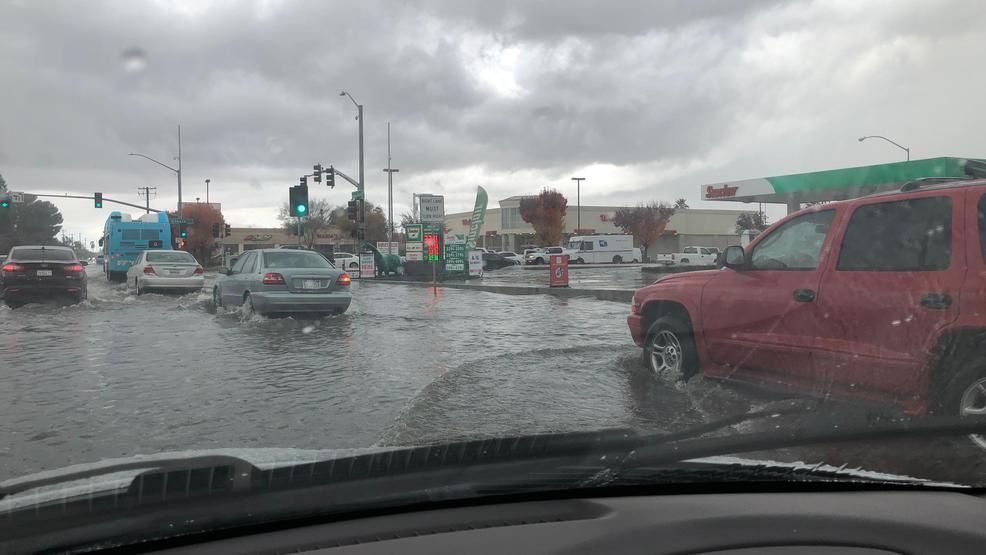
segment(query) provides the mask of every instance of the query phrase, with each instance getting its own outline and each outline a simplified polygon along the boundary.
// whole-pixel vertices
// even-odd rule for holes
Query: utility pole
[[[392,254],[392,245],[394,229],[393,216],[393,194],[392,181],[393,173],[400,171],[391,167],[391,152],[390,129],[390,121],[387,125],[388,149],[388,167],[382,171],[388,173],[388,239],[388,254]]]
[[[181,136],[181,127],[179,123],[178,127],[178,155],[177,159],[178,163],[177,173],[178,189],[178,212],[179,218],[183,218],[182,189],[182,159]]]
[[[145,199],[146,205],[146,213],[150,214],[150,199],[156,197],[156,187],[137,187],[138,196]]]
[[[365,212],[365,205],[366,201],[365,196],[364,165],[364,144],[363,105],[358,103],[348,92],[342,91],[339,96],[347,96],[357,108],[358,130],[359,183],[358,188],[360,196],[360,210],[358,228],[358,240],[365,240],[366,223]]]
[[[572,177],[571,179],[577,183],[577,221],[576,234],[581,228],[581,222],[580,217],[581,213],[580,194],[580,188],[581,182],[586,179],[583,177]]]

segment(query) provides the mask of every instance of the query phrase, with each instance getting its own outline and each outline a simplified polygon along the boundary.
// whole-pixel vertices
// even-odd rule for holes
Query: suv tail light
[[[197,266],[193,273],[193,275],[202,275],[204,274],[204,270],[201,266]]]
[[[151,266],[145,266],[142,272],[146,275],[152,275],[156,274],[155,269]]]
[[[343,286],[349,286],[351,283],[351,277],[347,273],[343,273],[338,277],[336,281],[336,285]]]
[[[286,283],[283,277],[280,273],[267,273],[263,276],[262,283],[268,285],[280,284],[282,285]]]
[[[0,270],[7,272],[20,272],[24,271],[24,266],[18,264],[8,263],[3,266]]]
[[[82,268],[84,267],[79,264],[75,264],[71,265],[67,265],[63,268],[65,272],[81,272],[85,269]]]

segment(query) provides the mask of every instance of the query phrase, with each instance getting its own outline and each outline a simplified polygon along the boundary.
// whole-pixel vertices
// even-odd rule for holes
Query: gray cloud
[[[125,154],[136,150],[170,163],[176,153],[175,124],[182,123],[187,196],[194,197],[206,176],[212,179],[214,195],[255,222],[257,209],[279,205],[284,189],[315,162],[331,163],[356,176],[356,109],[338,91],[348,90],[366,106],[367,184],[377,198],[385,181],[387,120],[393,122],[394,159],[403,205],[409,191],[444,191],[467,205],[475,185],[488,185],[493,199],[550,185],[566,186],[571,172],[595,168],[596,176],[583,187],[583,201],[630,202],[692,194],[704,180],[750,177],[882,161],[895,154],[852,139],[875,132],[897,135],[921,154],[978,155],[978,101],[981,4],[975,1],[886,3],[681,1],[574,1],[240,2],[65,2],[41,1],[6,3],[0,10],[0,169],[12,186],[65,192],[93,190],[135,197],[135,185],[158,185],[162,202],[173,202],[173,175]],[[97,225],[100,215],[66,206],[66,225]],[[344,202],[346,185],[327,194]]]

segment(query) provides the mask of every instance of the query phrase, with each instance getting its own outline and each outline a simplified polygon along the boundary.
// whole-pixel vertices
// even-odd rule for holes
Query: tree
[[[753,230],[762,231],[769,227],[763,212],[746,212],[738,215],[736,222],[736,233],[739,234],[746,230]]]
[[[366,223],[366,231],[365,240],[372,243],[379,241],[387,241],[388,222],[382,208],[367,202],[365,203]],[[341,207],[342,214],[336,221],[336,225],[343,235],[355,238],[358,227],[357,223],[351,222],[345,214],[345,207]]]
[[[333,208],[326,199],[309,200],[309,213],[302,220],[302,243],[309,248],[312,248],[320,232],[335,227],[339,216],[339,207]],[[290,235],[297,235],[297,218],[291,215],[289,207],[286,202],[280,209],[278,217],[282,224],[283,230]]]
[[[185,226],[188,236],[185,241],[185,246],[181,249],[192,254],[203,265],[207,265],[211,262],[216,245],[216,241],[212,234],[213,224],[218,224],[222,230],[223,220],[222,214],[210,204],[202,203],[188,203],[183,205],[183,217],[187,219],[193,219],[195,223]],[[179,237],[180,225],[172,224],[172,233],[174,237]],[[169,218],[177,218],[177,214],[169,212]]]
[[[567,199],[559,192],[545,188],[536,196],[522,198],[520,204],[519,211],[522,219],[533,226],[535,233],[535,239],[539,246],[548,246],[560,244],[563,236],[567,203]]]
[[[60,233],[63,220],[62,216],[55,205],[47,201],[40,201],[35,197],[26,194],[24,203],[11,204],[7,209],[0,209],[0,253],[8,253],[11,247],[20,244],[57,244],[57,238]],[[7,191],[7,186],[5,180],[0,175],[0,191]]]
[[[408,225],[421,223],[420,218],[416,217],[413,213],[409,212],[403,212],[400,217],[400,224],[402,227]]]
[[[636,243],[641,246],[643,253],[643,258],[647,259],[647,249],[664,231],[668,223],[675,212],[675,208],[663,202],[652,202],[648,204],[639,204],[635,207],[620,208],[616,212],[613,219],[613,224],[621,229],[624,233],[632,235]]]
[[[688,209],[689,207],[686,199],[684,198],[680,198],[675,201],[675,202],[673,206],[674,209]]]

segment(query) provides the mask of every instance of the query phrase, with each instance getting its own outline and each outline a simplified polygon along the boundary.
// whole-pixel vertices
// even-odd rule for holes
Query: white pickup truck
[[[559,246],[557,247],[545,247],[540,251],[530,252],[524,256],[524,263],[528,265],[539,265],[548,263],[551,255],[563,254],[571,256],[575,251]]]
[[[713,247],[689,246],[683,249],[681,253],[672,253],[663,257],[663,261],[671,265],[688,266],[711,266],[715,265],[720,254],[720,249]]]

